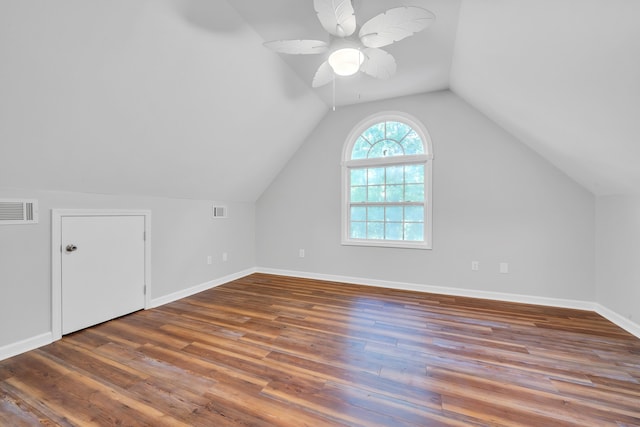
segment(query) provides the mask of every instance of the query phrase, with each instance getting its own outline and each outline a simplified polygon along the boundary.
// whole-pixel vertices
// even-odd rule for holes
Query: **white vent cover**
[[[215,218],[227,218],[228,216],[228,210],[227,206],[217,205],[213,205],[212,213],[212,217]]]
[[[0,225],[38,224],[38,204],[37,200],[31,199],[0,199]]]

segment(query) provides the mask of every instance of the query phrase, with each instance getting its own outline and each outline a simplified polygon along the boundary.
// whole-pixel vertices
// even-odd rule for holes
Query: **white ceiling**
[[[31,188],[114,194],[130,194],[231,201],[253,201],[259,196],[329,109],[281,60],[262,46],[262,41],[226,1],[136,0],[55,0],[3,0],[0,6],[0,187]]]
[[[640,26],[636,23],[640,12],[640,1],[628,0],[414,0],[410,1],[354,0],[353,5],[360,25],[387,8],[405,5],[417,5],[433,11],[438,19],[426,30],[386,48],[397,59],[398,73],[389,80],[380,81],[361,74],[338,80],[335,104],[342,105],[449,88],[468,101],[596,195],[640,193],[640,111]],[[311,38],[329,40],[315,17],[312,1],[282,0],[259,2],[252,0],[232,0],[232,5],[264,40]],[[325,58],[320,55],[279,55],[309,87],[316,69]],[[315,90],[329,106],[333,103],[331,85]]]
[[[255,201],[332,105],[331,88],[311,89],[311,81],[322,57],[278,55],[261,45],[272,39],[305,38],[328,39],[314,13],[312,0],[55,0],[3,0],[0,8],[0,187],[11,187],[226,200]],[[341,105],[450,88],[597,195],[640,192],[640,43],[640,0],[353,0],[359,25],[388,8],[404,5],[420,5],[436,13],[436,22],[428,29],[387,48],[397,59],[398,75],[384,82],[362,75],[337,81],[337,105]]]
[[[596,195],[640,193],[640,31],[640,0],[463,0],[451,77],[451,89],[467,100]]]
[[[392,54],[397,61],[397,73],[388,80],[379,80],[361,73],[350,77],[337,77],[336,82],[335,105],[352,104],[413,94],[440,90],[449,88],[449,77],[457,26],[460,0],[352,0],[358,27],[370,19],[390,8],[409,5],[422,7],[435,13],[436,19],[430,28],[382,49]],[[230,4],[236,9],[247,23],[252,26],[264,41],[290,39],[311,39],[329,42],[329,35],[320,25],[313,7],[313,0],[273,0],[267,1],[245,0],[230,0]],[[300,78],[310,86],[316,71],[321,63],[326,60],[328,54],[314,55],[287,55],[274,53],[282,58]],[[333,90],[331,84],[315,90],[328,106],[333,104]]]

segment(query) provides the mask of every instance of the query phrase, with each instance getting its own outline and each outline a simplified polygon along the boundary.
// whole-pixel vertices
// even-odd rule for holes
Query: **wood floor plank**
[[[25,427],[37,425],[54,426],[61,425],[50,419],[36,408],[28,405],[18,396],[14,395],[6,389],[0,393],[0,425],[4,426],[21,427]]]
[[[593,312],[405,291],[265,274],[254,274],[152,310],[138,312],[67,336],[53,344],[0,362],[0,426],[90,426],[94,425],[263,427],[384,426],[640,426],[640,340]]]
[[[27,417],[26,412],[38,418],[38,422],[30,425],[39,425],[65,427],[72,427],[78,424],[73,424],[66,415],[58,413],[49,406],[35,398],[33,393],[29,393],[29,389],[23,390],[14,387],[6,381],[2,383],[3,392],[11,401],[13,407],[18,406],[22,409],[22,413],[17,417],[10,411],[2,411],[3,425],[11,426],[14,423],[20,423]]]

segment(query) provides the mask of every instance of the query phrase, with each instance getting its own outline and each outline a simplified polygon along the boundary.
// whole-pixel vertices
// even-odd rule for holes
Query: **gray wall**
[[[536,296],[591,301],[595,301],[594,258],[595,201],[594,196],[451,92],[447,91],[341,108],[328,114],[272,184],[257,202],[257,261],[259,267],[313,273]],[[432,138],[435,158],[433,181],[434,227],[433,250],[417,250],[340,246],[341,154],[347,135],[358,122],[370,115],[385,110],[404,111],[416,117],[425,124]],[[510,274],[498,274],[499,262],[509,262]],[[472,272],[470,266],[472,260],[480,261],[480,271]],[[298,258],[299,248],[306,249],[306,258]]]
[[[597,291],[597,302],[640,326],[640,196],[632,196],[610,196],[597,198],[597,226],[596,230],[597,246],[597,271],[596,275]]]
[[[0,226],[0,348],[51,331],[51,209],[142,209],[151,211],[151,262],[152,300],[254,267],[255,208],[253,203],[228,203],[230,216],[226,219],[211,219],[212,202],[206,201],[130,196],[115,196],[62,192],[0,189],[0,198],[25,197],[38,199],[40,220],[36,225]],[[228,262],[222,262],[222,252],[228,252]],[[207,255],[213,256],[213,264],[207,265]]]

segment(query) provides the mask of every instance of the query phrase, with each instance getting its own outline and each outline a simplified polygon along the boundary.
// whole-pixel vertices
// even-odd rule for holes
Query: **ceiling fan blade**
[[[317,54],[326,52],[328,48],[328,44],[324,41],[312,40],[279,40],[266,42],[263,45],[279,53],[290,54]]]
[[[431,11],[418,7],[402,7],[390,9],[366,22],[361,28],[359,34],[360,39],[365,46],[375,48],[386,46],[410,36],[425,29],[435,20],[435,16]]]
[[[363,50],[365,56],[365,60],[360,69],[366,74],[379,79],[387,79],[394,75],[396,71],[396,61],[392,55],[383,50],[375,48],[367,48]]]
[[[320,22],[326,31],[335,36],[342,38],[350,36],[356,31],[356,20],[351,0],[314,0],[314,8],[318,16]]]
[[[320,65],[315,75],[312,83],[312,87],[315,88],[323,86],[331,82],[335,77],[332,69],[327,60]]]

